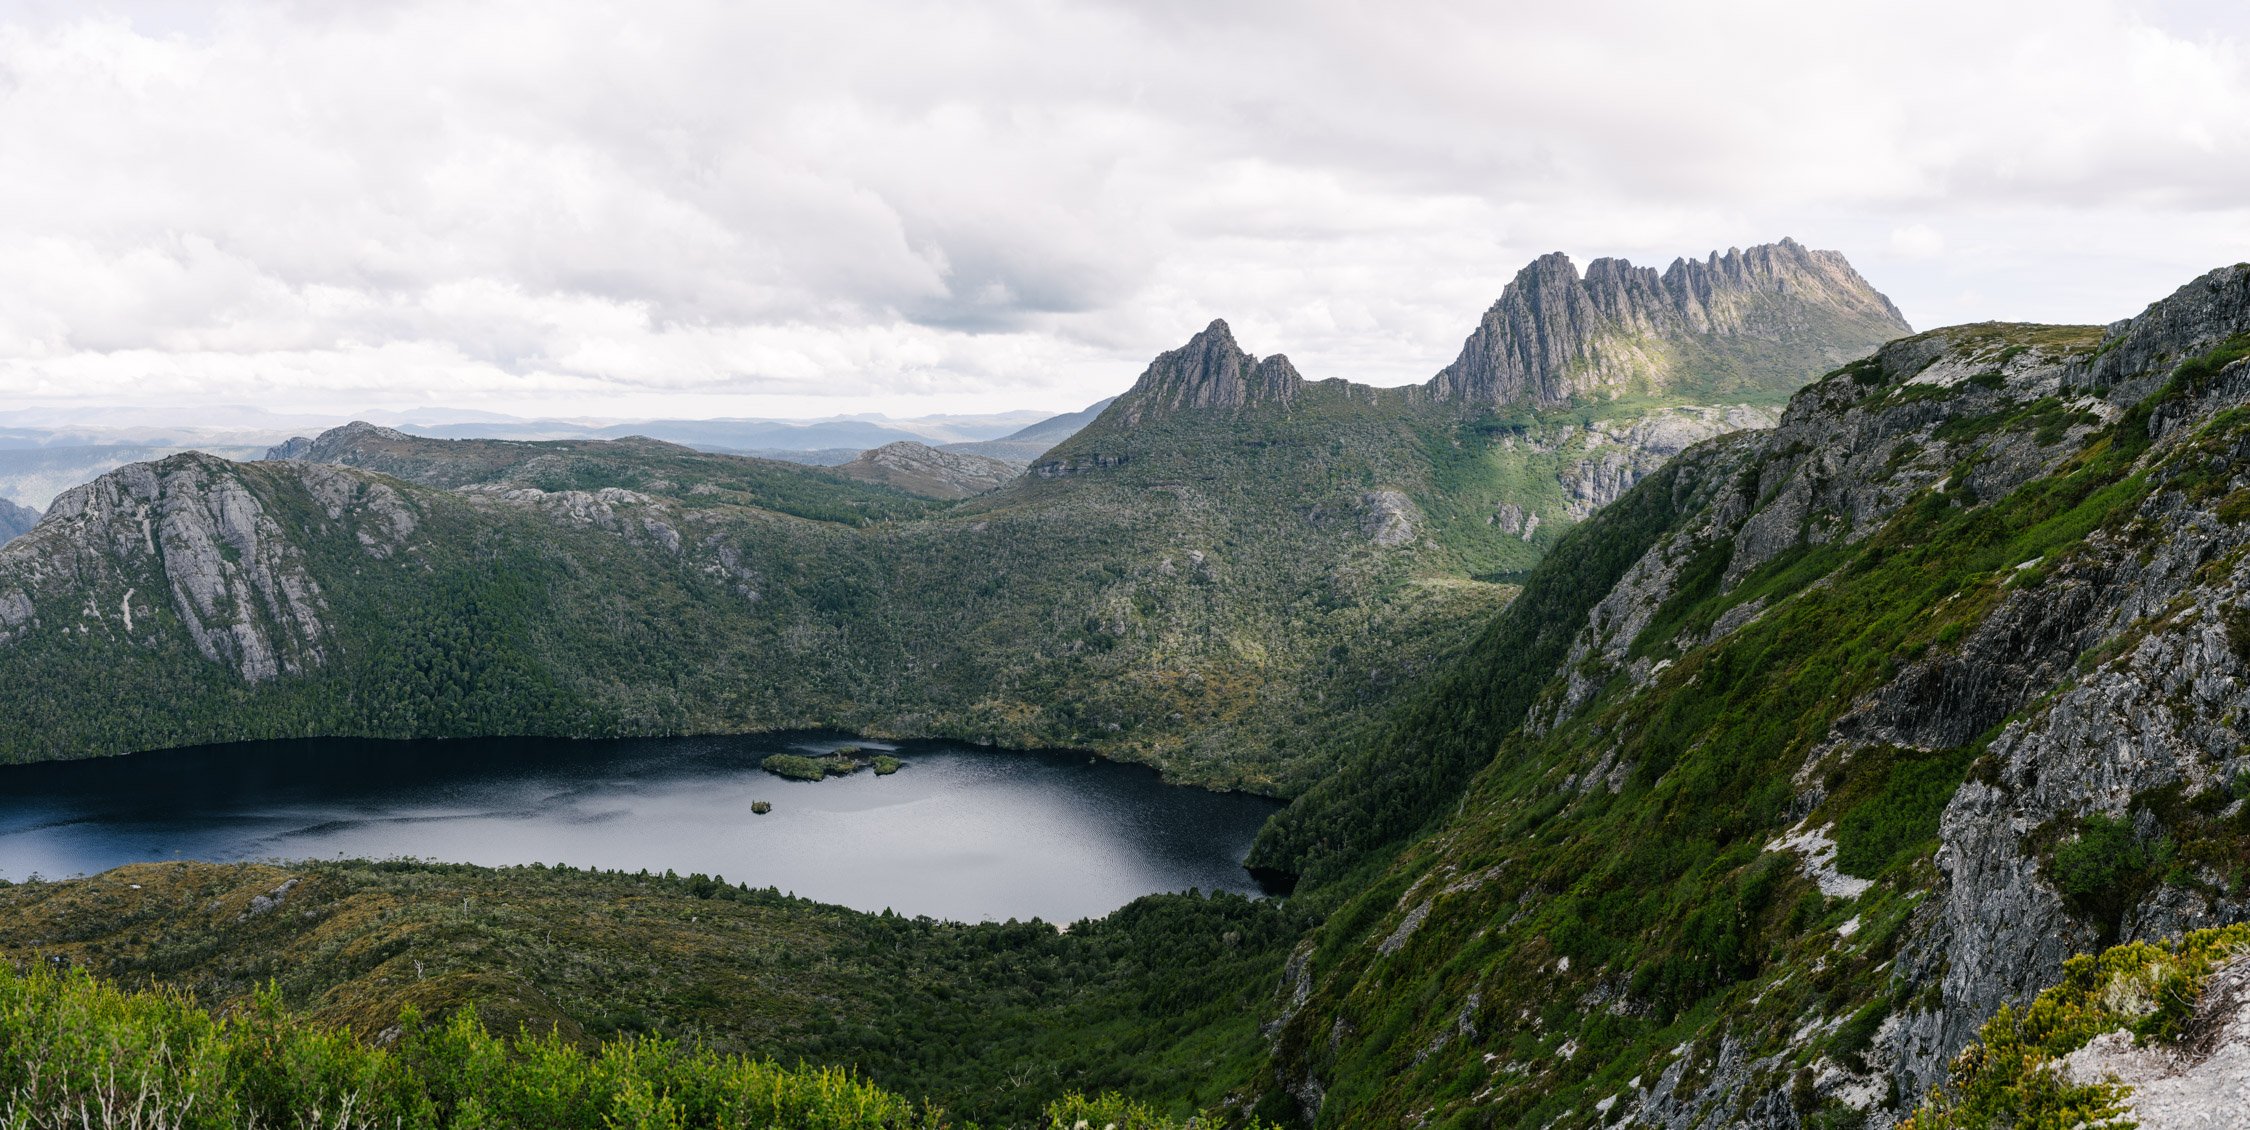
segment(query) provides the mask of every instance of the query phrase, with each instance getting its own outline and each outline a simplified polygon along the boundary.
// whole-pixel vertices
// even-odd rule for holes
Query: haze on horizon
[[[1254,352],[1287,352],[1307,376],[1399,385],[1434,373],[1521,264],[1548,250],[1650,264],[1784,237],[1841,251],[1920,328],[1981,319],[2104,322],[2129,315],[2199,272],[2250,256],[2250,12],[2221,2],[1540,4],[1140,3],[775,6],[710,3],[30,3],[0,8],[0,389],[10,406],[160,405],[183,417],[227,403],[309,415],[434,404],[528,416],[805,416],[1074,409],[1122,390],[1149,358],[1220,316]]]

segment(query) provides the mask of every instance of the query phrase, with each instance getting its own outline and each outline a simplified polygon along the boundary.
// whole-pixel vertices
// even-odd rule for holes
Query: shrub
[[[824,760],[792,754],[776,754],[766,757],[761,763],[761,767],[766,771],[788,779],[808,781],[821,781],[829,774],[829,768]]]
[[[528,1128],[685,1127],[895,1128],[942,1125],[941,1112],[919,1107],[835,1068],[795,1067],[689,1050],[671,1041],[633,1036],[582,1052],[552,1033],[504,1039],[487,1032],[470,1008],[428,1027],[408,1009],[389,1048],[363,1045],[347,1030],[321,1029],[286,1011],[269,988],[236,1017],[220,1021],[168,990],[123,991],[96,981],[82,971],[20,973],[0,964],[0,1090],[9,1126],[49,1125],[48,1112],[100,1111],[106,1125],[163,1125],[182,1129],[293,1125]]]

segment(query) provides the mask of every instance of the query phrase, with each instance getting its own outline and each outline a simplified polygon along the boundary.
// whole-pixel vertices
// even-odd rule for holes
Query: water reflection
[[[1256,893],[1240,863],[1273,802],[1163,784],[1151,770],[1058,753],[997,752],[938,742],[849,744],[897,751],[908,767],[883,778],[869,771],[816,783],[785,781],[756,767],[771,752],[828,752],[847,739],[803,734],[600,742],[512,739],[404,742],[327,739],[176,750],[91,761],[0,768],[0,878],[71,877],[134,861],[413,857],[494,865],[540,862],[632,870],[702,872],[857,908],[966,920],[1040,917],[1057,923],[1105,913],[1142,894],[1193,888]],[[753,816],[751,802],[771,800],[773,812]]]

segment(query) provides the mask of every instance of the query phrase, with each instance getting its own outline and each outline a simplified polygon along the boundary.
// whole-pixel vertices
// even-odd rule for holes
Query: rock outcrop
[[[948,500],[964,498],[993,490],[1021,474],[1017,467],[1001,460],[958,451],[940,449],[912,441],[899,441],[866,451],[853,460],[833,468],[834,473],[858,480],[894,488],[925,497]]]
[[[43,614],[64,618],[51,626],[66,631],[92,620],[129,638],[155,630],[162,618],[149,615],[149,602],[162,600],[204,659],[227,666],[253,684],[320,665],[324,656],[324,598],[297,545],[238,465],[210,456],[186,453],[155,464],[133,464],[59,496],[35,536],[12,543],[0,557],[0,588],[15,588],[26,616],[0,616],[11,630],[32,630]],[[84,608],[61,607],[51,596],[81,597]],[[309,468],[316,479],[335,473],[328,468]]]

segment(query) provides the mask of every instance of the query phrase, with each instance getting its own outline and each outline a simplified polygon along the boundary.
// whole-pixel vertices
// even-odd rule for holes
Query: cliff
[[[1464,344],[1459,357],[1424,386],[1429,397],[1446,403],[1553,405],[1625,395],[1792,392],[1807,374],[1823,371],[1911,330],[1899,312],[1836,252],[1813,250],[1787,239],[1700,260],[1677,259],[1662,273],[1608,257],[1592,261],[1582,278],[1565,254],[1546,254],[1518,273]]]

